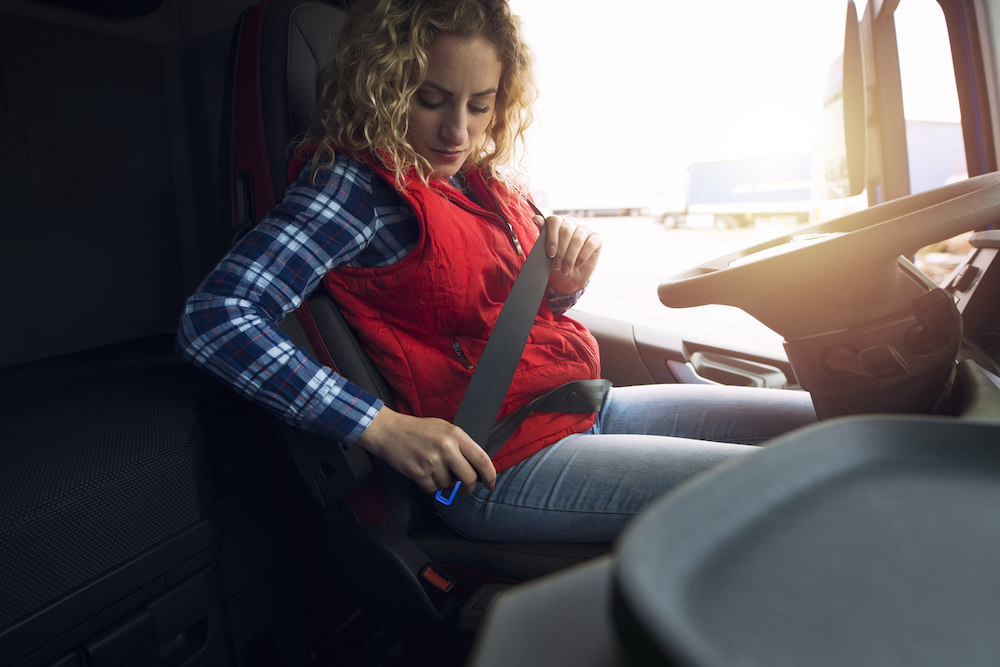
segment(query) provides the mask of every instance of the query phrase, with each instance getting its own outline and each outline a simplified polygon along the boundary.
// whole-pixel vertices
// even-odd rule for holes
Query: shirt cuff
[[[587,285],[578,290],[568,294],[559,291],[550,284],[547,286],[545,295],[552,313],[558,315],[563,313],[572,307],[576,303],[586,290]]]
[[[317,392],[310,402],[320,406],[315,412],[311,419],[300,424],[303,428],[317,433],[345,446],[351,445],[367,428],[384,405],[381,399],[358,387],[341,376],[334,375],[329,383]]]

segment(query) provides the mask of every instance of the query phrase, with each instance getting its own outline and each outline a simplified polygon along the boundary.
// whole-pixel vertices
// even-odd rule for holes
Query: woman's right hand
[[[396,470],[413,481],[427,494],[452,486],[456,479],[462,483],[460,490],[466,494],[473,492],[477,478],[491,491],[495,483],[496,472],[491,460],[484,450],[460,428],[442,419],[416,417],[402,414],[383,406],[368,427],[356,441],[362,448],[385,461]]]

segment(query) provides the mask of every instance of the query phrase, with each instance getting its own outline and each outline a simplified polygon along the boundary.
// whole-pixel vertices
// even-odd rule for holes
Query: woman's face
[[[447,178],[457,173],[465,161],[477,147],[493,116],[496,96],[502,71],[495,47],[483,37],[467,39],[441,35],[428,48],[428,67],[426,79],[411,101],[407,139],[418,154],[428,160],[433,168],[432,178]]]

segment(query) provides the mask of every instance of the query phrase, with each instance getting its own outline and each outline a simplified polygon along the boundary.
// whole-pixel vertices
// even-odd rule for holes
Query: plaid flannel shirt
[[[329,271],[345,265],[371,268],[392,265],[416,246],[420,227],[411,209],[391,186],[358,161],[339,155],[331,168],[318,173],[315,186],[310,181],[308,168],[289,189],[283,202],[270,212],[260,224],[237,242],[187,301],[180,323],[177,341],[179,355],[210,372],[253,401],[292,424],[313,431],[344,444],[354,443],[384,404],[295,346],[277,327],[287,314],[299,306]],[[564,312],[576,302],[582,291],[566,295],[549,288],[548,297],[552,312]]]

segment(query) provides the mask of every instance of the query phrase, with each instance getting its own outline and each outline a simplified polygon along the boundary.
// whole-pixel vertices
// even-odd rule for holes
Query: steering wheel
[[[921,282],[912,273],[901,277],[898,265],[900,255],[910,256],[922,247],[1000,221],[1000,172],[993,172],[885,203],[848,216],[822,223],[702,264],[661,283],[657,292],[662,303],[672,308],[713,304],[732,305],[744,310],[790,340],[874,320],[886,315],[935,285]]]

